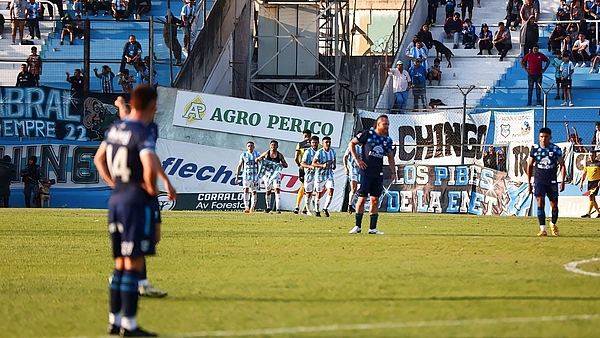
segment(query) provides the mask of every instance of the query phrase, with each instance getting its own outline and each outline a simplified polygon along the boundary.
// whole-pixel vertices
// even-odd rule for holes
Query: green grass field
[[[163,239],[158,248],[158,255],[148,260],[150,283],[170,293],[163,299],[140,299],[138,318],[140,325],[165,337],[241,336],[256,337],[598,337],[600,324],[600,278],[566,271],[564,263],[600,257],[600,220],[559,219],[560,237],[537,238],[537,218],[483,217],[462,215],[381,214],[379,225],[386,235],[348,235],[355,217],[340,213],[320,219],[286,213],[279,215],[203,212],[164,212],[163,217]],[[0,337],[96,337],[105,335],[108,307],[108,279],[112,267],[105,210],[0,209]],[[597,274],[600,270],[600,261],[581,264],[578,268]]]

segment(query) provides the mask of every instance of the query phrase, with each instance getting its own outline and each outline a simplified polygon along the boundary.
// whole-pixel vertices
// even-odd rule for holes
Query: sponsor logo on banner
[[[242,177],[235,183],[237,167],[242,150],[238,151],[169,140],[158,139],[156,149],[158,157],[162,160],[162,166],[171,183],[178,193],[178,198],[174,210],[238,210],[240,200],[243,210],[243,198],[238,195],[242,190]],[[281,170],[281,206],[283,210],[290,210],[295,207],[296,195],[301,183],[298,177],[297,168],[288,167]],[[336,189],[330,210],[339,211],[343,202],[344,188]],[[343,166],[338,166],[334,173],[336,182],[343,188],[346,179]],[[260,191],[264,192],[265,187],[264,182],[260,182]]]
[[[495,125],[494,144],[506,144],[510,143],[531,144],[535,142],[533,129],[534,125],[534,113],[533,109],[528,111],[520,112],[494,112]]]
[[[183,91],[178,91],[173,116],[173,125],[185,127],[261,137],[290,141],[297,141],[298,134],[307,129],[311,130],[313,135],[331,137],[333,147],[339,147],[341,138],[341,129],[343,125],[345,113],[330,111],[324,112],[318,109],[300,107],[255,101],[216,95]]]
[[[396,164],[460,164],[463,156],[466,163],[479,162],[483,155],[482,147],[487,136],[491,113],[468,114],[465,126],[466,136],[466,147],[461,147],[462,133],[462,113],[454,112],[441,112],[437,113],[413,115],[406,114],[388,116],[390,121],[389,134],[396,146]],[[359,115],[363,120],[363,125],[371,125],[380,114],[366,111],[359,111]]]

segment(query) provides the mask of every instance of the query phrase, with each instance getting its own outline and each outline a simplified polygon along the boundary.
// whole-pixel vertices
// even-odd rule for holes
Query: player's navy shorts
[[[299,170],[299,178],[300,182],[302,182],[303,184],[305,177],[305,173],[304,168],[300,167]]]
[[[383,183],[383,176],[379,175],[380,176],[368,176],[361,173],[360,176],[360,182],[359,180],[360,185],[358,189],[358,196],[365,197],[370,194],[373,197],[380,197],[382,193],[383,189],[382,185]]]
[[[113,257],[128,257],[135,258],[155,254],[156,238],[155,228],[156,224],[155,212],[154,208],[158,208],[158,204],[154,205],[155,201],[145,205],[117,204],[109,206],[109,211],[108,226],[113,249]]]
[[[159,203],[158,198],[153,198],[151,204],[151,208],[155,222],[155,224],[159,224],[162,223],[162,222]]]
[[[593,189],[597,187],[598,187],[600,181],[588,181],[588,191]],[[590,196],[596,196],[598,195],[598,191],[597,190],[592,193],[590,193]]]
[[[537,197],[543,197],[548,196],[548,199],[553,202],[557,202],[558,200],[558,185],[557,183],[547,184],[537,184],[536,182],[534,191],[535,189],[534,195]]]

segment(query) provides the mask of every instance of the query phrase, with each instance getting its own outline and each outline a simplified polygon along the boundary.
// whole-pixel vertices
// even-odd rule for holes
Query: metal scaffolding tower
[[[256,100],[280,103],[321,109],[351,112],[353,95],[349,88],[351,81],[349,66],[350,48],[349,5],[348,0],[324,0],[288,1],[284,0],[266,1],[254,1],[252,36],[248,72],[247,98]]]

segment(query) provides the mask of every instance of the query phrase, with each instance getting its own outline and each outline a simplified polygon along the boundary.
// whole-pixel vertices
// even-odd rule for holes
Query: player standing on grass
[[[281,214],[280,205],[280,195],[281,175],[279,171],[274,178],[270,183],[265,182],[266,188],[265,201],[266,199],[266,206],[265,213],[269,213],[271,210],[271,191],[274,190],[275,192],[275,196],[276,212]],[[258,157],[256,161],[259,162],[264,160],[268,160],[274,163],[280,163],[283,168],[287,168],[288,165],[282,153],[278,152],[278,141],[272,140],[270,143],[270,149]]]
[[[351,215],[355,210],[353,203],[354,202],[358,186],[359,178],[359,168],[351,153],[349,146],[345,152],[343,158],[345,173],[348,178],[350,182],[350,190],[348,200],[348,211]],[[362,157],[362,148],[357,145],[355,147],[358,157]],[[360,138],[362,131],[355,136]]]
[[[358,189],[358,198],[355,217],[356,223],[355,227],[348,233],[355,234],[361,233],[361,227],[364,209],[367,196],[370,195],[370,221],[369,234],[373,234],[380,235],[385,234],[377,228],[379,205],[379,199],[383,190],[383,157],[387,156],[391,173],[391,180],[396,181],[396,171],[392,143],[392,139],[388,136],[389,122],[387,115],[380,115],[375,122],[375,127],[363,132],[360,136],[351,140],[348,147],[359,168],[360,180],[360,185]],[[362,159],[358,154],[355,148],[359,144],[362,149]]]
[[[316,195],[315,210],[315,214],[318,218],[321,216],[319,211],[321,192],[325,189],[327,189],[327,195],[325,203],[323,207],[323,211],[326,217],[330,217],[328,209],[331,203],[334,191],[334,171],[336,168],[336,155],[335,151],[331,146],[331,137],[325,136],[322,140],[323,147],[317,151],[312,163],[312,164],[316,169],[316,174],[315,191]]]
[[[311,136],[312,134],[310,129],[303,130],[303,140],[296,145],[294,160],[298,166],[299,170],[299,179],[301,183],[298,190],[296,203],[295,208],[293,211],[294,214],[298,214],[300,210],[299,207],[301,202],[304,195],[304,188],[305,168],[301,164],[303,157],[304,153],[307,149],[311,147]],[[304,208],[307,208],[306,204]]]
[[[564,191],[565,164],[561,148],[550,142],[552,138],[550,129],[545,127],[540,129],[539,136],[539,144],[534,144],[530,152],[528,160],[527,174],[528,190],[530,194],[534,190],[538,205],[537,212],[540,227],[540,231],[536,236],[547,236],[545,208],[545,196],[548,196],[551,208],[551,221],[550,225],[553,236],[559,236],[559,230],[556,224],[558,217],[558,199],[559,191]],[[557,182],[557,168],[560,164],[560,168],[562,181],[560,181],[560,189]],[[531,182],[532,174],[534,178],[535,189],[533,189]],[[533,172],[535,165],[535,174]]]
[[[151,86],[139,85],[131,94],[131,112],[126,120],[114,123],[110,128],[105,139],[99,147],[94,158],[94,162],[101,176],[113,190],[109,202],[109,229],[115,262],[115,268],[110,280],[109,295],[110,308],[108,333],[124,336],[156,336],[156,334],[142,329],[137,325],[136,319],[138,300],[138,281],[145,265],[144,256],[154,254],[156,244],[160,238],[160,230],[156,226],[156,217],[153,210],[158,190],[156,184],[158,167],[155,158],[155,138],[147,127],[155,115],[157,94]]]
[[[140,296],[152,298],[162,298],[167,296],[168,292],[156,288],[149,284],[147,277],[147,265],[144,258],[144,268],[140,277],[138,285],[138,292]],[[154,158],[158,170],[157,175],[163,182],[169,200],[176,200],[177,194],[175,189],[170,182],[162,167],[160,160],[155,154]],[[125,120],[129,112],[124,97],[120,96],[115,100],[114,104],[119,110],[119,116],[121,120]],[[157,228],[160,228],[162,220],[161,221],[160,208],[158,198],[155,198],[153,208],[156,218],[155,223]],[[158,125],[152,121],[146,126],[156,141],[158,138]]]
[[[261,155],[257,150],[256,152],[254,142],[250,141],[246,145],[247,151],[241,154],[239,163],[236,172],[235,184],[237,185],[241,173],[243,173],[242,184],[244,195],[244,202],[245,208],[244,212],[247,213],[254,212],[256,202],[257,192],[259,184],[259,176],[258,178],[259,165],[255,160]]]
[[[303,186],[304,184],[305,201],[304,208],[308,211],[305,213],[311,217],[310,208],[313,204],[313,192],[315,189],[315,168],[313,165],[313,161],[319,148],[319,136],[312,136],[310,140],[310,148],[305,150],[302,158],[301,165],[304,170],[304,179]],[[319,211],[316,208],[315,211]]]
[[[592,160],[586,164],[584,168],[580,185],[580,190],[584,189],[583,188],[583,184],[587,175],[589,198],[589,202],[588,209],[587,213],[581,216],[583,218],[591,218],[591,212],[593,207],[597,213],[597,218],[600,218],[600,210],[596,201],[596,196],[598,193],[598,187],[600,180],[600,162],[595,151],[591,151],[591,156]]]

